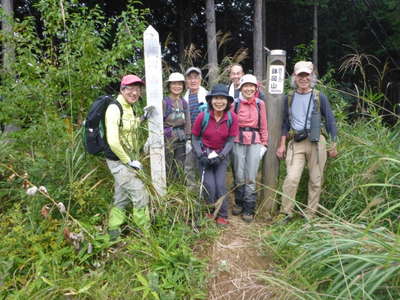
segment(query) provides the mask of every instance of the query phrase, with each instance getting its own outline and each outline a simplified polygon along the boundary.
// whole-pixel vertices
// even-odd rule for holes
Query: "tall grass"
[[[393,128],[384,127],[379,120],[375,119],[368,122],[362,121],[343,125],[340,131],[341,138],[339,145],[340,156],[335,160],[328,162],[325,174],[325,183],[326,189],[322,196],[322,203],[334,213],[347,220],[360,222],[370,220],[381,213],[386,212],[378,222],[386,222],[388,226],[391,222],[396,221],[400,210],[394,206],[399,198],[400,192],[400,154],[398,150],[400,146],[399,131],[398,125]],[[391,207],[392,211],[386,211]]]
[[[397,235],[384,227],[370,228],[364,225],[356,225],[346,222],[332,221],[321,221],[310,224],[295,223],[285,228],[280,228],[265,236],[265,245],[267,250],[271,250],[275,255],[276,259],[280,261],[281,273],[268,273],[263,277],[268,283],[281,286],[285,283],[291,283],[291,285],[286,284],[286,293],[305,299],[383,299],[398,298],[400,294],[400,256],[398,252],[399,242]]]

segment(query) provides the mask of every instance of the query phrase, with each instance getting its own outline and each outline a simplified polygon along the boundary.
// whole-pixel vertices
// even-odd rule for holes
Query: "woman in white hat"
[[[250,74],[247,74],[241,77],[239,87],[240,93],[239,98],[235,99],[234,110],[238,117],[239,127],[239,134],[235,139],[233,149],[233,161],[235,181],[236,186],[235,193],[235,205],[232,211],[233,215],[238,215],[242,214],[242,219],[247,222],[252,222],[254,218],[256,203],[256,178],[260,161],[267,148],[268,142],[268,135],[265,103],[256,96],[258,88],[258,83],[256,77]]]
[[[191,134],[191,128],[190,115],[187,103],[181,96],[184,90],[185,79],[183,74],[175,72],[171,73],[167,81],[168,96],[163,99],[164,137],[165,135],[165,150],[167,174],[169,178],[178,178],[179,170],[183,170],[186,156],[186,149],[185,145],[187,140],[190,140]]]

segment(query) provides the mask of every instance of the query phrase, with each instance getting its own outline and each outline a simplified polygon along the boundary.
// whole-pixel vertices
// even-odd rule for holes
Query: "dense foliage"
[[[16,33],[14,40],[16,52],[12,73],[2,73],[2,83],[0,91],[4,101],[0,118],[0,122],[22,122],[22,125],[35,123],[42,119],[42,111],[46,112],[50,118],[71,117],[75,120],[81,120],[82,114],[95,97],[105,92],[113,92],[112,84],[116,82],[128,71],[140,74],[143,69],[143,62],[138,55],[141,51],[142,41],[141,36],[145,28],[144,18],[146,11],[139,10],[130,4],[120,15],[108,19],[98,7],[88,8],[79,4],[79,1],[68,1],[61,5],[59,1],[38,1],[33,7],[40,13],[35,16],[28,16],[20,20],[16,20],[14,25]]]
[[[77,1],[62,2],[45,0],[35,3],[39,15],[17,20],[14,25],[18,33],[15,38],[17,54],[12,73],[3,73],[0,93],[4,96],[0,120],[20,125],[23,129],[6,136],[0,136],[0,250],[0,298],[17,299],[50,299],[74,297],[81,299],[119,299],[126,298],[161,299],[204,298],[205,264],[193,255],[193,246],[200,237],[205,240],[212,236],[212,228],[198,219],[200,207],[182,186],[171,186],[166,197],[160,198],[152,193],[151,209],[153,217],[152,230],[139,230],[132,219],[127,222],[124,233],[127,237],[122,244],[112,245],[106,233],[106,217],[113,194],[112,178],[102,158],[96,158],[85,154],[81,143],[80,122],[90,103],[100,94],[114,92],[123,74],[130,72],[142,75],[143,63],[141,56],[142,34],[145,28],[144,16],[147,12],[128,6],[122,14],[108,20],[99,8],[88,9]],[[147,135],[145,126],[139,131],[138,152]],[[206,228],[197,236],[192,230],[202,224]],[[142,155],[142,162],[148,165],[148,159]],[[39,23],[42,29],[40,33],[36,30]]]
[[[85,155],[81,144],[80,123],[90,103],[99,95],[116,91],[120,77],[129,71],[143,76],[143,62],[141,58],[142,35],[147,19],[168,25],[170,15],[165,12],[165,18],[137,9],[141,4],[122,5],[106,15],[103,1],[97,1],[100,7],[81,1],[29,0],[18,10],[33,9],[33,14],[21,13],[15,23],[16,58],[10,73],[2,72],[0,122],[11,122],[21,126],[22,130],[0,138],[0,292],[0,298],[21,299],[60,299],[69,297],[83,299],[203,299],[207,297],[205,262],[195,257],[194,250],[199,241],[206,242],[214,236],[214,227],[198,217],[201,208],[195,198],[179,183],[169,184],[167,197],[158,198],[147,184],[152,195],[151,209],[153,225],[151,231],[139,230],[133,220],[127,221],[122,244],[112,245],[105,234],[106,217],[112,195],[112,179],[102,159]],[[398,298],[400,274],[398,252],[399,176],[399,117],[385,96],[386,76],[390,71],[379,60],[355,51],[348,56],[341,69],[356,85],[346,84],[346,90],[338,90],[337,68],[327,69],[320,88],[328,95],[337,116],[339,128],[339,158],[328,163],[321,204],[328,209],[322,211],[324,217],[311,222],[298,219],[288,226],[275,225],[265,228],[262,251],[274,253],[276,269],[265,273],[263,278],[268,285],[278,286],[283,297],[306,299],[379,299]],[[344,11],[339,1],[321,1],[324,16],[336,13],[342,19],[369,3],[390,6],[391,10],[376,9],[373,17],[381,22],[393,24],[393,32],[398,32],[398,19],[391,16],[399,8],[394,0],[380,1],[352,1],[356,6]],[[284,17],[291,13],[290,7],[295,7],[294,15],[308,24],[310,16],[308,1],[267,1],[271,6],[285,8],[276,10]],[[242,16],[249,25],[251,7],[244,1],[235,1],[224,7],[236,17],[234,24],[239,25]],[[348,42],[355,38],[354,32],[339,34],[348,23],[329,20],[325,19],[331,30],[323,29],[325,36],[342,37]],[[336,50],[338,41],[326,37],[324,46],[327,65],[346,52]],[[165,34],[166,69],[176,67],[176,42],[167,43]],[[310,58],[310,46],[295,39],[296,46],[288,58]],[[186,67],[205,56],[194,47],[180,67]],[[201,32],[202,12],[201,8],[192,21],[196,23],[192,41],[205,35]],[[287,24],[279,18],[280,31],[271,32],[271,44],[280,46],[280,38]],[[241,38],[248,47],[248,26],[243,26],[244,33],[235,27],[233,38]],[[397,35],[385,37],[384,43],[393,56],[396,50],[387,45],[398,45]],[[306,190],[299,190],[298,209],[303,207]],[[142,127],[137,149],[141,148],[147,133]],[[222,53],[230,55],[234,39],[224,46]],[[221,65],[226,66],[234,58],[224,55]],[[217,1],[217,13],[222,14],[224,6]],[[389,114],[392,127],[383,122]],[[33,186],[44,186],[33,195]],[[371,53],[381,55],[371,44]],[[142,163],[148,164],[147,157],[142,156]],[[145,1],[153,6],[160,1]],[[175,6],[171,1],[165,1],[166,5]],[[226,73],[221,73],[221,80],[226,79]],[[352,24],[361,20],[354,18]],[[12,38],[2,35],[2,39]]]

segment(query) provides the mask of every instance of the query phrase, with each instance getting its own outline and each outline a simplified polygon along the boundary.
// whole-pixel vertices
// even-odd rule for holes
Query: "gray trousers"
[[[194,191],[194,190],[198,189],[199,184],[197,178],[199,170],[199,165],[197,157],[193,148],[186,156],[185,163],[185,173],[187,186],[192,190]]]
[[[243,207],[243,212],[246,214],[254,214],[256,205],[256,179],[260,161],[260,152],[262,145],[260,144],[253,144],[247,145],[236,143],[234,143],[233,150],[233,164],[236,188],[235,193],[235,201],[237,206]]]
[[[165,138],[165,153],[166,165],[167,177],[171,180],[179,180],[180,169],[183,171],[186,157],[186,153],[185,141],[169,140]]]
[[[218,214],[219,217],[228,218],[228,202],[226,196],[227,192],[226,183],[226,175],[228,162],[225,158],[219,165],[215,166],[211,166],[205,169],[204,178],[204,182],[203,182],[208,204],[214,204],[220,197],[225,196],[219,211]]]
[[[127,166],[121,162],[112,160],[106,159],[107,164],[113,176],[115,181],[114,186],[115,184],[114,191],[115,189],[113,205],[114,206],[121,209],[125,208],[128,204],[132,203],[134,208],[142,208],[148,205],[149,199],[148,193],[142,181],[138,178],[135,170]]]

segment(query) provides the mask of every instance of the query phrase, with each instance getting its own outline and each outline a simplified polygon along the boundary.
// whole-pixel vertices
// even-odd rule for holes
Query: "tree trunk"
[[[7,37],[6,41],[3,44],[3,69],[8,72],[10,72],[12,68],[11,67],[14,60],[15,54],[15,49],[13,43],[7,40],[11,38],[13,34],[13,30],[12,26],[11,21],[13,17],[13,0],[2,0],[1,2],[3,10],[4,10],[5,16],[2,20],[2,29]]]
[[[313,28],[313,59],[314,69],[317,74],[318,74],[318,0],[314,0],[314,9]]]
[[[185,25],[187,28],[187,37],[186,42],[187,40],[187,45],[190,46],[192,42],[192,29],[191,31],[192,25],[190,16],[192,16],[192,1],[188,1],[187,4],[187,10],[186,8],[187,14],[187,22]]]
[[[264,47],[267,47],[266,42],[266,32],[267,34],[266,25],[266,5],[267,5],[265,0],[263,0],[262,3],[262,34],[263,38],[262,49],[262,59],[263,63],[262,74],[262,78],[263,83],[265,82],[267,78],[267,73],[266,75],[267,69],[267,56]]]
[[[255,8],[254,9],[254,17],[253,22],[254,26],[253,37],[253,64],[254,74],[260,82],[263,77],[263,45],[262,14],[262,4],[263,0],[255,0],[254,3]]]
[[[209,70],[208,77],[209,87],[216,83],[218,76],[218,60],[217,51],[216,32],[215,11],[215,7],[214,0],[206,0],[206,16],[207,38],[208,62],[208,68]]]
[[[179,63],[183,65],[184,59],[185,38],[185,27],[186,29],[185,22],[185,16],[184,1],[182,0],[178,0],[177,7],[178,5],[178,12],[179,24],[177,27],[177,33],[178,39],[179,51],[178,55]]]

